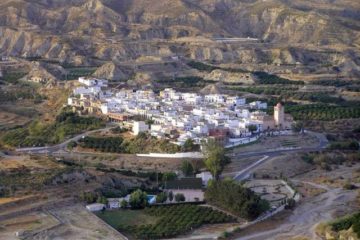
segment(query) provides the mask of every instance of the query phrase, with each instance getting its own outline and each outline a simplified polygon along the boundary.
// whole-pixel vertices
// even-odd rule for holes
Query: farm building
[[[188,202],[194,202],[203,201],[204,199],[204,193],[202,187],[202,179],[200,178],[184,178],[180,179],[166,182],[165,187],[165,191],[168,192],[172,192],[174,196],[177,194],[183,194],[185,197],[185,201]]]
[[[105,207],[105,205],[103,204],[97,203],[93,203],[95,204],[91,204],[86,206],[87,210],[91,211],[92,212],[100,211],[104,209]]]

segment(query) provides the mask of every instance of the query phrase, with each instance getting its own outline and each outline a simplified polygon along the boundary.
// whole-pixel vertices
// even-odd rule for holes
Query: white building
[[[121,204],[120,206],[122,200],[124,199],[122,198],[109,198],[107,199],[108,201],[108,208],[112,209],[116,209],[120,208]]]
[[[239,106],[245,105],[246,104],[246,100],[245,98],[241,98],[237,96],[233,97],[232,96],[228,96],[226,99],[226,103],[229,104]]]
[[[196,178],[201,178],[202,180],[202,184],[205,186],[207,186],[209,181],[213,179],[213,177],[210,172],[201,172],[200,174],[196,174]]]
[[[205,95],[205,100],[206,102],[215,103],[223,103],[225,102],[225,98],[224,95],[216,94],[211,94],[209,95]]]
[[[101,87],[97,86],[94,86],[90,87],[79,87],[74,89],[73,92],[74,95],[88,94],[92,94],[95,95],[100,93],[101,91]]]
[[[100,211],[104,209],[106,206],[103,204],[97,203],[93,203],[95,204],[91,204],[86,206],[87,210],[91,211],[92,212]]]
[[[249,104],[252,109],[267,109],[267,104],[266,102],[256,101],[254,102],[252,102]]]
[[[135,123],[134,121],[133,128],[133,133],[136,137],[139,133],[143,132],[147,132],[149,130],[149,126],[143,121],[136,121]]]
[[[89,87],[93,86],[106,87],[108,86],[108,82],[107,80],[92,78],[79,77],[78,81],[83,84]]]
[[[195,127],[194,128],[194,132],[201,135],[206,135],[210,132],[209,131],[208,125],[204,124],[200,124],[202,125],[199,125]]]

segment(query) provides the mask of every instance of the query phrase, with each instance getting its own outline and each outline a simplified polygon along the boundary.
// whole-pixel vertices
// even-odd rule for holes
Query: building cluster
[[[196,175],[196,177],[181,178],[165,182],[165,186],[163,188],[163,192],[169,197],[170,193],[174,196],[181,194],[184,198],[182,202],[204,202],[204,191],[207,186],[208,182],[213,178],[209,172],[203,172]],[[89,211],[94,212],[100,211],[104,209],[118,209],[122,207],[128,207],[130,202],[131,194],[129,194],[124,197],[118,198],[107,198],[107,204],[96,203],[85,206]],[[147,199],[148,205],[156,204],[156,195],[147,195]],[[162,204],[172,204],[176,202],[176,200],[167,198],[167,200]],[[122,206],[122,202],[126,201],[126,205]]]
[[[270,116],[265,111],[268,104],[258,101],[247,104],[245,98],[220,94],[201,95],[196,93],[184,93],[168,88],[157,94],[150,90],[143,90],[113,89],[109,88],[107,80],[79,78],[80,86],[73,90],[73,94],[68,100],[68,104],[78,111],[105,115],[111,120],[125,122],[131,126],[135,135],[144,132],[148,132],[153,136],[160,138],[167,138],[181,145],[189,138],[198,143],[205,139],[212,138],[225,144],[231,138],[244,138],[263,131],[278,129],[289,129],[293,121],[292,117],[284,113],[284,107],[279,103],[274,109],[274,115]]]

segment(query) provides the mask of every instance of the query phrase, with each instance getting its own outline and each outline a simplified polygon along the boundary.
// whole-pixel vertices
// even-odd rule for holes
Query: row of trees
[[[262,199],[252,191],[231,180],[224,180],[222,181],[214,181],[210,182],[207,189],[205,193],[205,197],[208,202],[214,205],[231,212],[235,214],[244,218],[252,220],[256,218],[264,212],[268,210],[270,207],[269,203],[265,200]]]
[[[225,68],[217,66],[205,64],[205,63],[193,61],[191,61],[186,64],[191,67],[200,71],[202,71],[211,72],[211,71],[219,69],[224,71],[231,72],[240,72],[244,73],[249,71],[243,70],[245,69],[233,68]]]
[[[258,71],[253,73],[258,79],[260,84],[287,84],[300,85],[304,85],[304,82],[302,81],[293,81],[274,75],[264,72],[263,72]]]
[[[147,134],[142,133],[133,139],[125,140],[121,137],[86,137],[79,141],[81,146],[85,148],[89,148],[104,152],[123,153],[127,153],[131,154],[151,152],[159,152],[174,153],[180,151],[179,146],[171,143],[167,140],[161,139],[160,140],[152,137]]]
[[[214,180],[209,182],[208,187],[205,193],[205,200],[209,203],[231,212],[239,216],[249,219],[254,219],[264,212],[268,210],[270,206],[268,202],[262,199],[252,191],[231,180],[220,180],[219,178],[224,166],[230,162],[230,160],[225,153],[225,149],[214,141],[208,141],[204,146],[204,152],[205,156],[204,163],[208,170],[212,173]]]
[[[9,102],[13,102],[20,99],[25,99],[34,100],[35,103],[41,103],[44,99],[45,101],[46,97],[37,93],[33,90],[25,88],[21,89],[19,89],[7,91],[0,90],[0,103]]]
[[[143,209],[149,206],[149,202],[148,196],[146,192],[139,189],[130,194],[129,204],[132,209]],[[163,192],[159,193],[156,197],[156,203],[164,203],[167,201],[173,202],[174,199],[177,203],[181,202],[185,202],[185,200],[186,200],[184,195],[180,193],[175,194],[175,196],[172,191],[168,192]],[[127,206],[127,204],[125,200],[121,201],[121,206]]]
[[[357,105],[351,106],[331,106],[324,104],[310,104],[308,105],[295,105],[286,107],[286,112],[291,114],[296,120],[316,120],[331,121],[339,119],[343,119],[360,118],[360,107],[356,106]]]
[[[130,226],[119,226],[120,231],[125,231],[133,235],[138,239],[155,239],[168,238],[185,233],[204,224],[211,224],[220,223],[235,222],[235,219],[223,213],[212,209],[208,207],[204,207],[196,205],[182,204],[183,205],[161,206],[153,206],[144,210],[146,214],[156,217],[157,221],[153,224]]]

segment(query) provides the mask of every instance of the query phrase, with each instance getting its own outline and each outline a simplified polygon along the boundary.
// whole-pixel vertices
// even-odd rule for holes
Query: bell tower
[[[284,108],[281,103],[278,103],[274,108],[274,118],[275,124],[278,128],[282,128],[284,126],[285,116],[284,112]]]

